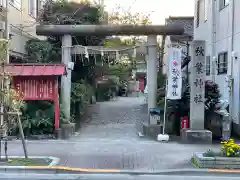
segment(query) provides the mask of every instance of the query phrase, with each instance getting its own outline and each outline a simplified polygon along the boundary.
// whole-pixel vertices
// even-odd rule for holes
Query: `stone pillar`
[[[205,111],[204,104],[205,90],[204,86],[205,78],[205,42],[203,41],[194,41],[193,44],[192,60],[191,65],[192,65],[191,69],[190,84],[191,89],[190,94],[190,128],[194,130],[203,130],[204,128],[204,115]]]
[[[151,108],[155,108],[156,106],[157,88],[157,61],[158,63],[157,56],[157,36],[155,35],[149,35],[147,38],[148,53],[147,58],[147,77],[148,95],[148,110]]]
[[[182,133],[182,137],[184,141],[197,143],[198,142],[203,142],[208,143],[212,141],[212,133],[209,131],[204,129],[204,122],[205,116],[204,118],[205,106],[204,102],[205,100],[205,51],[205,41],[196,40],[198,41],[193,41],[192,48],[192,55],[191,53],[192,58],[191,65],[190,86],[191,91],[190,92],[190,129],[188,130],[183,130]]]
[[[64,35],[62,38],[62,64],[63,62],[66,66],[67,75],[63,75],[61,81],[61,103],[63,106],[63,110],[67,120],[70,120],[70,110],[71,92],[71,71],[72,71],[69,67],[68,69],[68,65],[71,61],[71,52],[72,40],[72,36],[70,35]]]

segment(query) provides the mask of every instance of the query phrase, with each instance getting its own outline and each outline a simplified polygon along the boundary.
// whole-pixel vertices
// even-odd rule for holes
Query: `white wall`
[[[204,8],[205,7],[201,6],[200,11],[200,22],[199,27],[196,27],[196,14],[197,0],[195,0],[195,11],[194,40],[206,40],[206,56],[210,56],[212,61],[214,55],[216,58],[220,52],[227,51],[228,53],[228,75],[231,74],[232,49],[231,43],[232,27],[232,22],[234,25],[233,46],[233,50],[239,55],[240,55],[240,20],[238,15],[240,15],[240,0],[235,0],[235,4],[234,8],[235,12],[235,21],[233,22],[231,14],[232,10],[232,0],[231,0],[229,5],[220,10],[219,5],[219,0],[216,1],[215,11],[212,11],[212,2],[215,0],[208,0],[209,4],[208,5],[208,17],[206,22],[204,19]],[[240,108],[239,104],[240,100],[239,91],[240,85],[239,87],[240,65],[240,56],[238,56],[238,60],[233,60],[233,67],[232,76],[234,79],[232,105],[233,103],[232,114],[233,121],[237,124],[239,124],[239,108]],[[225,78],[227,74],[220,75],[215,75],[215,82],[219,85],[222,97],[220,98],[224,99],[229,100],[229,95],[227,85]],[[213,36],[214,30],[213,25],[215,20],[216,30],[215,43],[213,43]],[[206,78],[209,79],[213,79],[213,74],[218,74],[212,70],[212,63],[211,65],[211,75]],[[211,49],[215,44],[215,50]],[[212,18],[214,14],[215,13],[215,17],[216,18]]]

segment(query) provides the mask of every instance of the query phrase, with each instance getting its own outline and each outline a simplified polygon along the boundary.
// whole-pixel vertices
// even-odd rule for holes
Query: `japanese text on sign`
[[[204,96],[205,76],[204,68],[205,68],[205,48],[201,43],[199,44],[195,44],[195,46],[193,50],[194,54],[193,65],[193,69],[194,71],[192,75],[192,85],[193,91],[192,89],[193,94],[192,99],[195,104],[203,103],[205,98]]]
[[[177,48],[172,48],[171,53],[171,55],[169,61],[169,72],[168,77],[167,98],[170,99],[180,99],[181,97],[182,82],[181,69],[181,53],[182,53],[181,49]]]
[[[198,40],[194,40],[192,43],[192,54],[191,52],[192,58],[191,63],[192,69],[191,67],[190,86],[191,86],[190,91],[190,120],[191,118],[190,124],[190,128],[195,129],[204,129],[204,125],[205,101],[205,41]]]

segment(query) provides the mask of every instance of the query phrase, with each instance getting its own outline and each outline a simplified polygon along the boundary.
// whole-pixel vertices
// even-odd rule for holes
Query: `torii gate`
[[[148,108],[154,108],[156,105],[157,83],[157,35],[184,35],[184,28],[180,26],[176,25],[38,25],[36,28],[36,35],[57,35],[62,36],[62,62],[66,65],[67,69],[67,75],[62,77],[61,89],[62,91],[61,95],[61,99],[63,103],[64,108],[64,112],[67,118],[70,118],[70,107],[71,85],[71,69],[69,66],[71,61],[72,36],[107,36],[120,35],[124,36],[133,35],[140,35],[138,36],[147,35],[147,44],[148,48],[147,59],[147,71],[148,93]]]

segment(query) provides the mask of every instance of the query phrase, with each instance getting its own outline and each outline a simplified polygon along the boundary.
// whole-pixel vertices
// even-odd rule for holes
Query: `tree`
[[[66,0],[56,0],[58,1],[51,0],[47,0],[39,16],[38,21],[42,24],[67,24],[71,25],[80,24],[100,24],[102,23],[100,19],[101,15],[100,6],[89,1],[83,1],[79,3],[75,2],[69,2]],[[29,55],[29,60],[34,59],[38,62],[55,62],[61,60],[61,36],[48,36],[46,41],[38,41],[32,40],[27,43],[26,48]],[[94,63],[95,61],[93,57],[89,57],[89,61],[84,58],[86,57],[77,55],[74,60],[76,64],[73,75],[73,81],[79,80],[79,77],[87,77],[90,79],[94,79]],[[105,37],[87,36],[74,36],[72,40],[74,45],[92,46],[102,44]],[[86,62],[83,67],[83,61]]]
[[[108,22],[111,24],[133,24],[137,25],[144,24],[151,24],[150,18],[150,14],[142,13],[137,12],[137,13],[130,12],[129,9],[126,9],[120,6],[116,6],[118,7],[112,11],[109,15]]]
[[[6,62],[6,58],[8,55],[7,51],[9,44],[8,40],[4,39],[0,39],[0,65],[1,63],[0,80],[1,85],[0,88],[0,110],[1,114],[0,131],[0,143],[3,138],[8,136],[9,132],[10,125],[17,124],[20,130],[21,140],[22,138],[22,143],[25,155],[25,158],[28,158],[25,141],[20,118],[20,111],[24,104],[20,93],[15,89],[9,86],[9,84],[11,81],[11,73],[6,70],[6,66],[8,62]],[[6,160],[8,160],[7,147],[7,139],[6,137],[5,144],[5,156]],[[1,146],[0,148],[0,159],[1,157]],[[15,121],[17,118],[17,122]]]
[[[150,14],[146,13],[142,13],[138,12],[134,13],[132,12],[128,9],[126,9],[120,6],[117,6],[108,16],[108,23],[111,24],[125,24],[142,25],[151,24],[150,18]],[[142,40],[142,38],[140,37],[132,36],[122,40],[122,44],[135,46],[135,45],[139,44]]]
[[[58,1],[51,0],[47,0],[42,11],[41,16],[40,14],[39,20],[41,24],[59,24],[64,25],[69,24],[67,25],[86,24],[101,24],[100,20],[101,14],[99,5],[91,3],[88,1],[83,1],[79,3],[75,2],[69,2],[66,0],[56,0]],[[91,45],[97,45],[102,41],[102,37],[90,36],[76,36],[73,40],[73,44],[80,44],[84,46]],[[48,40],[54,43],[57,43],[61,40],[59,36],[51,36]],[[62,44],[57,44],[60,45]]]

